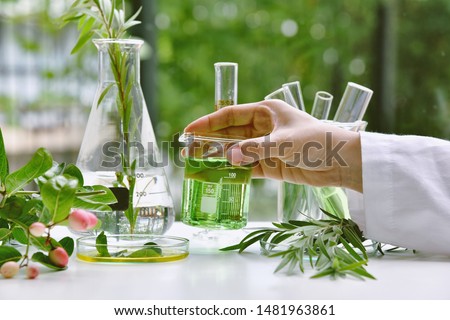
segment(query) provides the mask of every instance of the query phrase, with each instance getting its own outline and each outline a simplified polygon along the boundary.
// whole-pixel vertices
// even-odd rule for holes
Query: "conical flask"
[[[77,161],[77,165],[83,173],[86,185],[100,184],[111,188],[120,202],[113,207],[113,212],[99,211],[95,212],[101,222],[100,230],[113,234],[129,234],[138,233],[163,234],[174,222],[174,206],[167,179],[140,84],[139,63],[139,51],[144,41],[136,40],[97,39],[93,41],[98,49],[99,65],[99,83],[90,114]]]

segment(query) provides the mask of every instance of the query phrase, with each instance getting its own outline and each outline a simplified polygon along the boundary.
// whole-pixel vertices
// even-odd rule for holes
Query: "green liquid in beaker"
[[[251,167],[239,166],[233,166],[224,158],[214,158],[200,159],[186,158],[185,164],[185,173],[183,187],[182,210],[182,221],[187,224],[195,226],[213,229],[239,229],[243,227],[247,224],[250,191],[251,171]]]

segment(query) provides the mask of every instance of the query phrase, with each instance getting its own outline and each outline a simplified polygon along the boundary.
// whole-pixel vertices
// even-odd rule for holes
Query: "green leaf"
[[[117,200],[112,191],[108,188],[104,186],[99,185],[95,185],[90,187],[85,187],[77,191],[77,193],[82,195],[76,195],[73,204],[73,208],[86,209],[84,210],[107,211],[111,211],[111,208],[108,206],[111,204],[117,203]],[[83,193],[88,193],[91,192],[102,192],[97,194],[90,194],[83,195]]]
[[[141,23],[141,21],[129,21],[125,23],[124,26],[123,30],[125,31],[126,30],[136,25],[142,24]]]
[[[4,228],[9,229],[9,225],[8,221],[2,218],[0,218],[0,228]]]
[[[84,18],[84,22],[81,27],[80,30],[81,30],[80,35],[81,36],[82,36],[88,33],[92,33],[92,31],[91,30],[94,25],[96,21],[96,19],[91,17],[83,16],[82,17],[80,20]]]
[[[12,234],[15,240],[22,244],[27,244],[28,242],[28,238],[26,232],[20,227],[16,227],[12,229]]]
[[[127,257],[131,258],[135,258],[154,257],[158,257],[162,255],[161,253],[161,249],[159,248],[145,248],[135,251],[127,256]]]
[[[278,244],[291,237],[292,237],[292,234],[280,232],[271,239],[270,243],[274,244]]]
[[[356,248],[360,250],[363,255],[365,259],[367,259],[367,255],[366,250],[361,240],[358,236],[353,230],[352,228],[347,228],[345,227],[342,229],[343,233],[343,234],[346,240]]]
[[[34,253],[31,259],[31,260],[39,263],[51,269],[59,271],[67,269],[67,267],[61,267],[54,265],[51,261],[48,256],[41,252],[38,252]]]
[[[63,172],[65,165],[64,163],[59,164],[55,162],[54,161],[52,167],[39,177],[35,179],[37,183],[39,186],[40,187],[50,179],[56,176],[61,174]]]
[[[361,256],[355,251],[345,239],[346,238],[340,237],[340,241],[344,246],[345,248],[348,252],[350,254],[357,260],[363,260]]]
[[[296,258],[297,258],[300,271],[304,273],[303,259],[305,250],[302,248],[300,248],[295,251]]]
[[[0,228],[0,242],[5,241],[9,238],[12,232],[10,229],[4,228]]]
[[[330,267],[331,268],[328,268],[324,270],[313,275],[311,278],[318,278],[327,276],[336,274],[334,269]]]
[[[295,220],[291,220],[290,219],[289,224],[295,225],[293,226],[301,227],[313,225],[313,223],[309,221]]]
[[[16,249],[12,247],[8,246],[0,246],[0,266],[9,261],[19,261],[22,256],[22,254]]]
[[[296,257],[291,255],[286,255],[282,260],[278,266],[276,268],[274,272],[275,273],[279,272],[280,271],[284,268],[290,263],[291,263],[292,259],[293,259]]]
[[[74,240],[70,237],[65,237],[59,241],[59,243],[65,250],[69,256],[71,256],[74,250]]]
[[[111,88],[112,87],[116,84],[114,82],[109,84],[108,84],[102,92],[99,97],[97,103],[97,107],[99,107],[104,98]]]
[[[34,154],[32,158],[26,165],[14,172],[8,175],[5,180],[6,190],[9,196],[20,190],[34,179],[40,176],[52,167],[53,161],[51,156],[49,152],[43,148],[39,148]]]
[[[26,202],[22,209],[22,215],[35,215],[39,216],[42,213],[43,209],[43,204],[41,200],[37,199],[31,199],[27,201]]]
[[[59,242],[52,238],[42,237],[37,237],[31,236],[33,237],[30,237],[32,245],[36,247],[37,249],[48,252],[49,251],[56,247],[57,247],[61,246]]]
[[[80,16],[80,18],[78,20],[77,29],[80,30],[82,29],[86,22],[86,18],[87,20],[88,16]]]
[[[51,221],[56,222],[64,220],[69,214],[73,204],[75,197],[75,193],[78,185],[78,181],[77,179],[67,175],[63,175],[61,176],[57,176],[47,181],[41,188],[41,194],[42,200],[44,204],[48,209],[50,213],[51,217]]]
[[[321,251],[324,256],[326,256],[330,261],[331,259],[331,258],[327,251],[327,249],[323,241],[322,236],[318,236],[316,242],[320,251]]]
[[[111,27],[113,20],[114,16],[115,6],[116,5],[115,1],[112,1],[112,4],[111,9],[109,13],[108,22],[108,23]]]
[[[26,200],[20,197],[13,196],[13,197],[7,199],[5,204],[4,206],[0,208],[0,217],[2,217],[5,219],[11,220],[16,219],[22,215],[24,204],[25,206]]]
[[[271,224],[280,229],[285,229],[289,230],[291,229],[295,229],[296,227],[288,223],[278,222],[274,222]]]
[[[103,204],[99,203],[93,203],[79,198],[75,198],[73,204],[73,208],[82,209],[90,211],[99,211],[108,212],[112,211],[111,207],[108,205]]]
[[[94,33],[91,31],[80,36],[76,44],[73,48],[71,52],[71,54],[74,54],[81,50],[81,49],[91,38]]]
[[[364,260],[360,260],[362,261],[357,261],[351,264],[346,265],[341,267],[339,270],[342,271],[350,270],[354,270],[359,268],[366,264],[366,261]]]
[[[338,221],[342,220],[342,219],[335,215],[334,215],[327,211],[323,209],[320,210],[327,216],[333,219],[333,220],[337,220]]]
[[[78,167],[73,164],[68,164],[65,168],[63,172],[63,174],[71,176],[77,179],[78,181],[78,187],[82,187],[84,184],[84,180],[83,175],[81,171]]]
[[[5,179],[9,172],[9,165],[8,161],[4,144],[4,141],[1,129],[0,127],[0,183],[2,183],[6,180]]]
[[[125,30],[133,26],[141,23],[141,21],[137,21],[136,19],[142,10],[142,7],[140,7],[136,12],[136,13],[129,18],[125,23],[124,26],[124,30]]]
[[[376,280],[376,277],[375,277],[364,269],[365,268],[357,268],[353,270],[352,271],[364,277],[371,279]]]
[[[220,249],[220,251],[224,251],[239,250],[239,252],[242,252],[246,248],[252,244],[258,241],[264,237],[266,232],[268,232],[268,230],[264,229],[262,230],[258,230],[253,232],[249,234],[241,240],[241,242],[235,245],[230,246],[223,248]]]
[[[98,252],[100,257],[109,257],[111,256],[108,250],[107,245],[107,237],[104,233],[103,231],[97,236],[96,241],[96,248]]]

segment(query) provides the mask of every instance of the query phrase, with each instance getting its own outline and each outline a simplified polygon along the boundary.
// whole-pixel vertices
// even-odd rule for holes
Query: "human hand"
[[[296,183],[320,186],[342,186],[362,192],[361,155],[361,149],[359,133],[346,130],[320,121],[280,100],[267,100],[259,102],[226,107],[198,119],[191,123],[185,128],[185,132],[193,133],[201,135],[219,135],[245,138],[242,142],[228,150],[227,157],[232,164],[237,165],[254,164],[253,177],[272,178]]]

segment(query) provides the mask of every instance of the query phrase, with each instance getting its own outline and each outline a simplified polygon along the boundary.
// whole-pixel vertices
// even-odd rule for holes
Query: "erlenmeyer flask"
[[[99,85],[94,100],[76,165],[82,170],[86,185],[98,184],[111,187],[119,201],[113,208],[112,212],[99,211],[95,212],[101,222],[100,230],[113,234],[140,233],[163,234],[174,222],[174,206],[167,179],[140,84],[139,51],[144,41],[134,40],[99,39],[94,41],[99,53]]]

